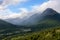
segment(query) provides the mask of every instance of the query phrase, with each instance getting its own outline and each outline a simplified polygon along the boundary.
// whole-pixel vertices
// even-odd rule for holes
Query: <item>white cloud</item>
[[[3,0],[1,1],[0,2],[0,18],[3,19],[11,18],[15,18],[19,16],[22,16],[23,13],[27,13],[27,10],[24,8],[18,9],[22,11],[18,13],[15,13],[11,11],[11,10],[7,8],[9,5],[15,5],[29,1],[27,0]],[[25,10],[26,10],[26,11],[25,12]],[[21,13],[22,13],[22,14],[21,15]]]
[[[28,1],[29,0],[4,0],[3,3],[4,4],[12,4],[10,5],[15,4],[16,4]]]
[[[6,9],[8,7],[6,6],[12,5],[16,5],[20,3],[22,3],[27,1],[29,0],[4,0],[0,1],[0,10]]]
[[[15,13],[8,9],[2,10],[0,10],[0,19],[4,19],[15,18],[20,17],[21,19],[25,17],[26,16],[28,16],[28,10],[25,8],[20,8],[19,10],[21,11],[19,13]]]
[[[23,14],[24,12],[27,13],[28,11],[28,9],[24,8],[19,8],[19,9]]]
[[[6,4],[10,4],[13,5],[11,4],[15,5],[19,3],[26,2],[28,0],[4,0],[4,2],[2,3]]]
[[[60,13],[60,0],[50,0],[46,2],[45,2],[41,5],[36,5],[32,6],[32,10],[31,11],[27,11],[29,10],[25,8],[19,8],[20,12],[18,13],[14,13],[10,10],[6,8],[8,5],[13,5],[11,4],[15,5],[19,3],[20,2],[21,3],[22,2],[26,2],[28,0],[8,0],[10,1],[6,0],[5,2],[0,5],[0,18],[3,19],[10,19],[14,18],[12,19],[17,18],[23,19],[22,20],[27,18],[36,13],[43,12],[45,9],[50,8],[54,9],[55,10]],[[16,20],[16,21],[20,22],[17,20]],[[7,3],[7,1],[8,1],[8,2]],[[4,10],[1,10],[2,9]],[[3,14],[2,15],[2,13],[3,13]]]
[[[4,18],[6,19],[6,18],[16,18],[19,17],[22,18],[26,16],[28,16],[34,14],[34,13],[43,12],[46,8],[52,8],[55,9],[56,11],[60,12],[60,0],[49,0],[50,1],[44,2],[42,5],[35,5],[35,6],[32,6],[32,10],[31,11],[28,11],[28,9],[25,8],[19,8],[20,11],[19,13],[14,13],[10,11],[9,9],[5,9],[3,7],[0,7],[0,9],[4,9],[4,10],[3,10],[0,13],[1,15],[4,16]],[[17,2],[18,0],[10,0],[9,2],[14,1],[13,3],[15,3],[15,1]],[[26,0],[23,1],[23,0],[19,0],[20,2],[25,2]],[[8,0],[6,0],[6,3]],[[2,13],[4,13],[3,15]],[[7,3],[10,4],[10,3]],[[6,15],[8,15],[6,16]],[[5,15],[5,16],[4,15]],[[2,18],[2,17],[1,17]]]
[[[32,7],[36,10],[34,11],[40,11],[41,12],[48,8],[51,8],[55,10],[60,13],[60,0],[50,0],[46,2],[45,2],[41,5],[36,5]]]

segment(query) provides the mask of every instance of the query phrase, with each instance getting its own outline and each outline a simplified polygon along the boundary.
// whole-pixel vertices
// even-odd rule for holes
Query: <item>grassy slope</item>
[[[13,35],[20,34],[21,32],[21,30],[19,29],[22,29],[17,27],[17,26],[7,22],[2,20],[0,20],[0,40],[1,40],[6,37]]]
[[[46,19],[40,22],[35,25],[28,27],[32,29],[32,33],[26,34],[24,35],[26,36],[21,36],[21,34],[20,34],[11,35],[2,39],[6,40],[57,40],[58,39],[59,40],[60,38],[59,39],[60,35],[60,32],[56,32],[56,30],[60,31],[60,25],[59,21],[51,19]],[[38,33],[38,31],[39,31],[39,32]]]
[[[43,15],[44,18],[43,18],[44,20],[41,21],[38,18],[39,22],[38,23],[36,22],[36,25],[31,25],[30,26],[28,25],[28,27],[26,26],[26,27],[22,27],[22,28],[27,28],[28,29],[28,28],[32,30],[28,32],[24,32],[20,30],[21,28],[16,28],[13,25],[10,25],[9,23],[4,22],[2,23],[0,22],[0,24],[1,26],[0,26],[0,40],[4,39],[3,40],[60,40],[59,36],[60,37],[60,32],[59,31],[60,31],[60,23],[59,22],[60,22],[60,14],[59,14],[53,10],[54,10],[48,9],[48,11],[46,10],[44,13],[46,14],[47,13],[49,14],[45,16]],[[54,15],[51,14],[50,16],[49,13],[54,13]],[[24,36],[21,36],[21,34],[24,34]],[[2,24],[4,24],[3,26]],[[55,30],[54,28],[56,28]],[[24,33],[27,33],[27,34]],[[1,28],[1,27],[3,27]],[[57,28],[57,27],[59,27]],[[8,29],[6,30],[6,29]],[[55,13],[56,13],[56,14]],[[44,19],[45,18],[45,19]],[[51,29],[50,29],[51,28]],[[58,29],[59,28],[59,29]],[[21,31],[21,32],[20,31]],[[38,31],[39,31],[39,32]],[[57,31],[58,31],[58,32]],[[28,35],[27,35],[28,34]]]
[[[37,23],[36,25],[32,26],[31,27],[32,31],[38,31],[49,28],[53,28],[59,26],[60,26],[60,21],[59,21],[52,19],[45,19],[42,21]]]
[[[9,38],[11,39],[7,38],[3,39],[6,40],[60,40],[60,28],[50,28],[52,29],[47,29],[43,31],[36,32],[23,36],[16,35],[16,36]]]

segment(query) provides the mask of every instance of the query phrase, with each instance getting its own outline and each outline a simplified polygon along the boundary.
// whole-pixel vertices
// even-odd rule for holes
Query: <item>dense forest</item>
[[[17,28],[10,29],[13,27],[9,28],[9,27],[6,27],[8,30],[5,30],[3,29],[4,31],[0,31],[0,38],[1,40],[60,40],[60,21],[54,20],[54,19],[46,19],[36,24],[36,25],[30,25],[30,26],[26,26],[26,27],[25,26],[22,26]],[[30,31],[24,31],[20,29],[31,29]],[[9,28],[9,29],[8,28]]]
[[[20,34],[12,36],[7,36],[9,37],[2,39],[5,40],[60,40],[60,28],[50,28],[48,29],[47,29],[37,32],[26,34],[24,36],[18,35]]]

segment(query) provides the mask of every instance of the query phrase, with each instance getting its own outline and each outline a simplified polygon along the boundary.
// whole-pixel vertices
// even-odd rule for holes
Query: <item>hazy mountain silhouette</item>
[[[33,25],[39,22],[39,21],[43,21],[42,20],[50,18],[51,19],[60,20],[60,14],[54,10],[50,8],[47,8],[43,13],[39,14],[37,13],[33,15],[29,18],[23,21],[22,24],[31,25]]]
[[[38,18],[37,16],[38,21],[33,25],[31,26],[30,24],[30,26],[33,31],[39,30],[43,29],[42,30],[47,28],[51,28],[60,26],[60,14],[54,10],[50,8],[46,9],[41,15],[40,13],[40,17],[43,19],[38,19]]]
[[[42,12],[44,13],[36,13],[27,18],[26,17],[22,19],[18,18],[8,19],[6,19],[6,21],[16,25],[33,25],[37,23],[42,20],[44,20],[44,19],[49,17],[49,18],[57,20],[60,20],[60,14],[54,10],[50,8],[48,8],[44,11]]]

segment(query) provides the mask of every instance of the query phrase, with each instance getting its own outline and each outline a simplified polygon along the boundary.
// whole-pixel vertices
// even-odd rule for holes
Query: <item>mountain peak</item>
[[[45,15],[55,15],[57,13],[59,13],[54,10],[50,8],[48,8],[42,13]]]
[[[54,11],[53,10],[52,8],[48,8],[45,10],[52,11],[50,10]]]

